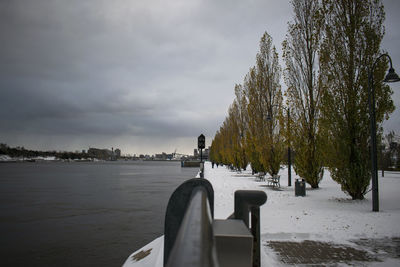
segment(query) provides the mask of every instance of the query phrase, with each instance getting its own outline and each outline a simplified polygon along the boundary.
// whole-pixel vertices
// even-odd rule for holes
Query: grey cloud
[[[222,123],[234,96],[234,83],[241,83],[245,74],[254,62],[259,40],[264,30],[268,31],[273,37],[278,50],[286,32],[286,22],[292,17],[289,4],[283,1],[238,1],[184,0],[170,1],[154,0],[150,1],[106,0],[89,1],[19,0],[2,0],[0,4],[0,125],[1,141],[16,145],[35,146],[36,148],[54,146],[73,149],[93,145],[110,145],[111,141],[128,147],[132,150],[148,146],[149,151],[159,151],[160,145],[178,143],[183,146],[180,151],[191,152],[193,144],[189,141],[203,131],[210,140]],[[387,16],[391,18],[386,29],[387,33],[398,25],[398,19],[388,9]],[[391,51],[398,44],[399,36],[392,33],[388,43]],[[400,63],[400,54],[395,54],[393,59]],[[398,5],[392,1],[384,1],[392,5]]]

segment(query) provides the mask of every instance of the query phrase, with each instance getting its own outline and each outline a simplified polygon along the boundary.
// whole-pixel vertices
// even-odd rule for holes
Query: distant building
[[[153,157],[157,160],[166,160],[167,158],[167,154],[164,152],[161,153],[163,154],[155,154],[155,157]]]
[[[116,148],[114,152],[116,157],[116,158],[120,158],[121,156],[121,150],[117,148],[117,150]]]
[[[199,153],[198,149],[194,149],[194,158],[196,158],[200,159],[201,156],[203,160],[208,160],[209,156],[210,147],[207,148],[202,150],[202,154],[200,156],[200,151]]]
[[[89,157],[106,160],[110,160],[112,156],[113,152],[112,151],[107,149],[89,148],[88,152],[87,153]]]

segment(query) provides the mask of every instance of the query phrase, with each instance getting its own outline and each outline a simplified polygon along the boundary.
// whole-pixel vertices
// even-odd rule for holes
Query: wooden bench
[[[266,185],[272,185],[274,187],[276,186],[280,187],[280,175],[274,175],[274,176],[267,178],[267,182],[268,184]]]

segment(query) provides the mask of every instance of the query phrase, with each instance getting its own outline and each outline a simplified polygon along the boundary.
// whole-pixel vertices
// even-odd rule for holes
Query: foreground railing
[[[212,186],[207,180],[196,178],[185,182],[176,189],[169,200],[165,219],[164,248],[164,266],[172,267],[189,266],[222,266],[260,266],[260,238],[259,207],[266,202],[267,197],[264,191],[246,191],[242,190],[235,192],[235,208],[234,213],[228,220],[214,220],[214,194]],[[251,218],[251,233],[249,229],[249,214]]]
[[[251,229],[251,233],[253,236],[253,266],[261,266],[260,253],[260,206],[264,204],[267,200],[267,196],[264,191],[246,190],[239,190],[235,192],[234,218],[243,220],[246,226]],[[249,225],[249,212],[251,219],[251,228]]]

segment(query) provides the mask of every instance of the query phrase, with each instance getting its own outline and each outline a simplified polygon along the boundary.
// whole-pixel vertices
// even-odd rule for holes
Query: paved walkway
[[[289,241],[269,241],[263,244],[275,252],[283,263],[288,265],[303,266],[301,265],[322,266],[336,266],[339,264],[362,265],[367,265],[372,262],[380,262],[387,258],[391,258],[400,259],[400,237],[396,237],[392,238],[372,239],[364,239],[352,240],[353,246],[347,245],[316,241],[307,240],[299,242]]]

